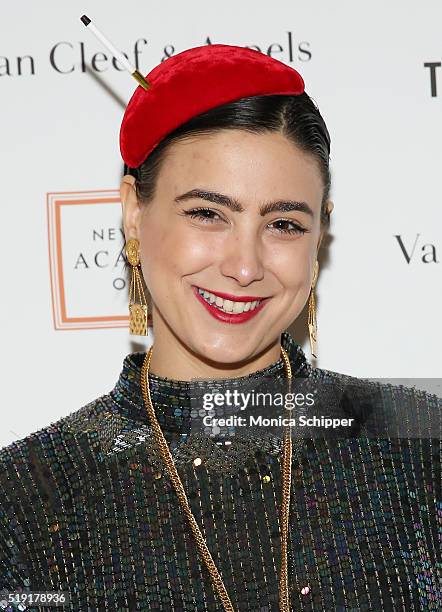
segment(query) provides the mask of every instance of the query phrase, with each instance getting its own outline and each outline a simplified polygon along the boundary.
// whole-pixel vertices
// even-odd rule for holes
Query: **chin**
[[[208,329],[202,337],[203,331],[200,327],[196,333],[192,336],[190,345],[188,346],[204,360],[220,364],[234,364],[248,359],[254,351],[254,346],[249,346],[249,342],[245,341],[244,334],[233,330],[228,334],[221,334],[215,330],[211,333]],[[250,333],[247,337],[250,342]]]

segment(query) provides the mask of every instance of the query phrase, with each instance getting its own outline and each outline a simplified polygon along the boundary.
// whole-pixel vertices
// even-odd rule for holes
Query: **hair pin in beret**
[[[98,28],[94,25],[89,17],[85,15],[82,15],[81,20],[86,27],[93,32],[98,39],[105,45],[115,58],[128,71],[129,71],[139,84],[146,90],[149,88],[149,84],[142,75],[128,60],[125,55],[116,49],[116,48]]]

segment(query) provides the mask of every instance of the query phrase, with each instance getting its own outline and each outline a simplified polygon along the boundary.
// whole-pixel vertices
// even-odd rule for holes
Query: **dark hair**
[[[330,138],[326,125],[316,105],[306,92],[299,95],[268,95],[248,97],[214,108],[193,118],[170,133],[162,140],[138,168],[125,167],[125,174],[132,174],[136,179],[136,193],[140,202],[149,203],[154,197],[158,173],[168,147],[177,140],[192,135],[205,134],[224,129],[240,129],[256,134],[268,132],[280,132],[300,148],[317,160],[324,184],[324,189],[321,210],[321,224],[328,227],[330,220],[326,207],[331,185],[331,177],[329,168]]]

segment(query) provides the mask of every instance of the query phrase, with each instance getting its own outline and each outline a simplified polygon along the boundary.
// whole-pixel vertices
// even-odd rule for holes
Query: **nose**
[[[248,230],[238,230],[231,233],[222,246],[223,252],[221,255],[221,273],[226,277],[233,278],[240,286],[246,286],[255,281],[262,280],[264,275],[263,254],[263,246],[254,232],[249,227]]]

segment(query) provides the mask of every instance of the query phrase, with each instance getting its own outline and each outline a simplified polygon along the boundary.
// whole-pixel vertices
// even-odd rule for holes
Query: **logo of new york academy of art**
[[[72,329],[128,327],[128,279],[124,269],[125,258],[120,196],[117,190],[47,193],[47,211],[49,258],[53,319],[55,329]]]

